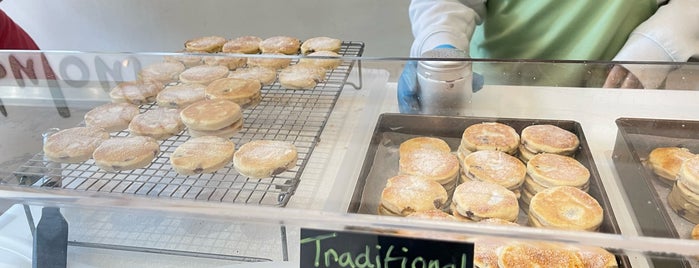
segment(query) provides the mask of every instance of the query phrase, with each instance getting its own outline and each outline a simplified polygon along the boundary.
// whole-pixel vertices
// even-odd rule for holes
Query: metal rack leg
[[[358,90],[362,88],[363,84],[362,83],[363,79],[362,74],[361,60],[355,62],[357,62],[358,83],[358,85],[352,82],[348,82],[346,83],[350,85],[353,87]]]
[[[63,268],[67,266],[68,229],[68,224],[58,207],[42,207],[42,215],[37,225],[33,239],[33,250],[32,259],[33,267],[38,268],[43,268],[47,267],[54,268],[62,267]]]
[[[35,235],[35,225],[32,213],[31,214],[31,209],[29,206],[29,205],[24,204],[23,206],[25,214],[30,230],[32,237],[36,236]]]
[[[281,238],[282,247],[283,261],[289,261],[288,251],[288,247],[287,236],[286,228],[283,224],[280,228]]]

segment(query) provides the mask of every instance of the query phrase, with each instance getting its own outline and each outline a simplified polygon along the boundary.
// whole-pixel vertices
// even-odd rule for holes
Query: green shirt
[[[470,53],[472,58],[507,59],[572,60],[611,60],[622,47],[633,29],[652,15],[657,8],[656,0],[489,0],[486,4],[486,14],[482,24],[477,27],[471,40]],[[585,77],[586,70],[581,72],[580,65],[562,64],[543,64],[539,72],[534,64],[530,68],[513,66],[500,66],[494,69],[489,66],[482,66],[480,71],[487,73],[486,78],[496,77],[507,82],[510,78],[501,75],[523,74],[519,81],[509,81],[518,84],[540,84],[562,86],[572,86],[589,85],[591,80],[600,80],[596,78]],[[478,72],[479,67],[477,63],[473,69]]]

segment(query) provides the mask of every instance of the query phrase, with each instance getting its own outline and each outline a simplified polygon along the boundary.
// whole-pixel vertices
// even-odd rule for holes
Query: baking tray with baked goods
[[[94,159],[99,149],[84,159],[64,161],[41,151],[14,171],[14,175],[0,180],[1,184],[34,187],[68,193],[89,193],[127,195],[285,207],[297,188],[304,169],[345,84],[361,88],[361,74],[359,86],[347,80],[358,60],[337,57],[360,57],[364,50],[364,43],[327,38],[312,38],[305,41],[297,40],[298,45],[293,55],[282,55],[259,53],[242,55],[241,51],[229,50],[236,55],[222,53],[219,45],[218,52],[189,50],[190,46],[211,44],[211,36],[186,41],[187,52],[169,54],[138,71],[139,80],[118,82],[110,92],[111,104],[134,104],[137,108],[127,128],[110,130],[106,139],[115,147],[119,144],[142,144],[130,147],[150,148],[150,162],[138,160],[145,150],[139,150],[139,156],[115,162],[101,157],[100,162]],[[273,66],[271,80],[259,75],[249,79],[249,74],[241,71],[268,69],[266,64],[284,61],[285,67]],[[287,161],[267,167],[257,151],[277,146],[274,162]],[[52,129],[44,133],[44,152],[49,148],[45,143],[64,130]],[[337,45],[331,55],[319,53],[328,39]],[[171,114],[183,121],[178,128],[165,124]],[[222,146],[213,146],[214,138],[194,145],[193,140],[201,141],[202,136],[218,136],[224,138],[214,142]],[[127,108],[110,106],[101,113],[105,117]],[[78,127],[88,127],[98,121],[87,117]],[[153,140],[126,140],[134,135],[150,136]],[[208,158],[215,150],[231,156]],[[202,100],[187,103],[189,97],[200,94]],[[234,160],[232,150],[223,150],[233,147],[242,156]],[[151,130],[156,128],[168,134],[153,136]],[[121,166],[127,163],[146,163],[134,168]],[[200,161],[191,161],[194,153],[202,156]],[[162,84],[163,88],[152,91],[153,84]],[[278,44],[276,37],[269,37],[271,45]],[[62,141],[53,143],[60,150],[64,147]],[[105,150],[103,155],[114,155],[116,151]],[[212,145],[203,150],[196,149],[204,144]],[[209,102],[195,109],[190,107],[204,102]],[[142,124],[132,128],[133,123],[139,119]],[[79,135],[91,136],[82,129]],[[248,144],[245,156],[240,152]],[[258,39],[260,46],[268,39]],[[312,39],[320,42],[307,45]],[[250,80],[259,80],[249,87]],[[239,108],[232,109],[231,101]],[[333,66],[324,66],[329,61]]]
[[[693,168],[689,165],[699,152],[699,121],[643,118],[617,118],[616,123],[618,129],[613,154],[613,162],[621,184],[637,222],[640,234],[646,236],[685,239],[692,239],[692,232],[699,223],[699,200],[689,198],[698,196],[699,189],[695,190],[687,180],[693,180],[682,171],[685,163],[690,175]],[[699,262],[691,257],[685,260],[664,264],[658,267],[699,267]]]
[[[491,170],[496,173],[509,168],[510,164],[503,165],[505,157],[519,161],[519,165],[526,166],[525,161],[541,161],[527,157],[523,158],[517,150],[523,150],[519,137],[526,128],[556,129],[576,137],[579,143],[574,144],[574,152],[563,158],[576,160],[576,165],[581,165],[590,173],[586,183],[580,184],[584,190],[575,189],[576,192],[586,192],[585,196],[592,197],[601,207],[596,216],[601,220],[594,230],[603,233],[617,234],[621,233],[609,200],[597,170],[581,125],[575,121],[559,120],[474,117],[425,115],[391,114],[380,114],[348,209],[350,213],[381,215],[394,215],[410,217],[420,214],[420,218],[466,221],[475,221],[505,224],[531,225],[526,204],[522,199],[527,191],[521,181],[514,187],[496,187],[504,190],[511,189],[511,192],[520,192],[516,195],[512,194],[518,209],[514,218],[502,218],[503,213],[491,214],[493,218],[483,213],[480,219],[469,214],[477,213],[477,207],[486,204],[474,205],[470,211],[463,213],[457,202],[465,203],[469,197],[456,199],[457,194],[462,186],[481,179],[473,180],[472,175],[480,176],[474,168],[464,173],[463,167],[470,157],[477,155],[497,154],[496,160],[491,158],[490,163],[498,163],[496,169],[489,169],[485,161],[478,169]],[[424,180],[409,179],[422,182],[418,184],[405,183],[396,179],[410,177],[397,174],[408,174],[410,169],[403,166],[410,158],[405,153],[411,148],[418,151],[428,148],[442,147],[439,143],[424,142],[432,137],[446,142],[448,154],[458,155],[461,177],[454,188],[449,189],[445,184],[441,183],[451,200],[437,204],[436,199],[421,198],[435,193],[416,193],[420,200],[408,205],[406,199],[388,195],[389,186],[394,192],[397,185],[413,185],[404,187],[403,197],[408,196],[417,189],[423,189]],[[463,150],[465,133],[484,125],[490,125],[479,130],[476,142],[483,141],[496,144],[495,140],[505,135],[511,135],[516,138],[512,145],[514,150],[493,151],[501,148],[471,150],[465,155]],[[467,192],[467,196],[486,196],[497,190],[490,184],[478,184]],[[625,255],[608,253],[611,257],[613,264],[628,268],[630,264]],[[574,188],[566,186],[556,187],[551,186],[548,190],[540,190],[528,202],[535,203],[536,196],[553,190]],[[423,167],[438,161],[434,157],[418,156]],[[485,197],[488,202],[509,198],[504,195]],[[532,144],[536,139],[528,132],[522,139]],[[493,125],[508,129],[508,133],[489,127]],[[501,204],[497,201],[497,210],[509,205]],[[536,154],[537,159],[552,154]],[[396,211],[394,207],[402,207],[403,211]],[[491,189],[485,193],[478,189]],[[414,142],[422,138],[420,145]],[[437,164],[433,170],[441,169]],[[385,203],[392,202],[391,208]],[[525,177],[524,173],[516,176]],[[423,214],[421,209],[428,209]],[[552,136],[559,137],[552,132]]]

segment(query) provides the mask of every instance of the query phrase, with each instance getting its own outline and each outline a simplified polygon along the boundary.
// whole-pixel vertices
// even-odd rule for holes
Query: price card
[[[474,247],[473,243],[444,241],[402,237],[343,231],[330,231],[311,229],[302,229],[300,243],[300,266],[305,268],[314,267],[399,268],[411,268],[416,267],[423,268],[473,268],[473,257]]]

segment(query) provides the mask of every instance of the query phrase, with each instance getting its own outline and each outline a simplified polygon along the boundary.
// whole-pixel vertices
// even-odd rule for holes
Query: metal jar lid
[[[466,60],[458,61],[449,61],[432,60],[428,61],[419,61],[418,66],[418,73],[419,73],[426,78],[444,81],[451,81],[463,78],[463,72],[468,70],[470,72],[471,62]],[[451,58],[455,59],[468,58],[468,56],[464,51],[453,49],[435,49],[427,51],[422,54],[422,58]]]

